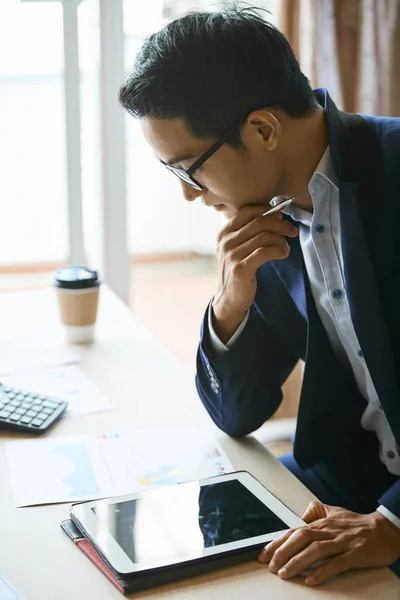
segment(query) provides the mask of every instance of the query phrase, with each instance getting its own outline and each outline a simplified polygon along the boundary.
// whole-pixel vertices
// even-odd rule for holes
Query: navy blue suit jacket
[[[246,327],[230,351],[213,359],[208,346],[207,313],[204,320],[198,354],[196,384],[199,394],[212,419],[222,430],[233,436],[243,436],[254,431],[276,411],[282,399],[281,387],[299,359],[304,359],[305,366],[293,455],[303,469],[322,463],[340,475],[352,463],[359,482],[373,498],[374,504],[381,503],[400,518],[400,478],[390,475],[380,459],[376,433],[364,431],[360,423],[367,401],[359,394],[352,375],[335,356],[313,300],[298,238],[288,240],[292,251],[287,259],[265,263],[257,272],[257,292]],[[316,90],[318,101],[326,110],[332,162],[339,184],[342,247],[346,287],[354,327],[380,401],[400,449],[400,119],[351,115],[338,111],[325,89]]]

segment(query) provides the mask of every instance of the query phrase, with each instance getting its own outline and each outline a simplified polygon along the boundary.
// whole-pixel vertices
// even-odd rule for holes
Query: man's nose
[[[180,183],[182,188],[183,195],[185,199],[186,200],[190,202],[193,201],[199,197],[204,193],[204,190],[198,190],[194,188],[190,185],[184,181],[180,179]]]

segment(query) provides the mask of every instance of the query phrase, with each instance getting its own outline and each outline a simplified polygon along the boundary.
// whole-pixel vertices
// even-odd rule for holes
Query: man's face
[[[278,196],[283,176],[283,163],[279,147],[279,133],[274,128],[274,122],[263,121],[261,112],[261,120],[257,122],[257,114],[253,121],[246,121],[241,130],[241,135],[245,148],[233,148],[225,144],[220,148],[192,175],[201,184],[203,190],[196,190],[184,181],[180,180],[185,199],[191,201],[200,197],[203,203],[223,212],[227,218],[231,218],[241,207],[251,204],[268,204],[273,197]],[[205,152],[211,147],[216,139],[198,139],[189,132],[183,119],[161,120],[150,119],[141,119],[142,131],[156,156],[164,162],[176,167],[187,169]]]

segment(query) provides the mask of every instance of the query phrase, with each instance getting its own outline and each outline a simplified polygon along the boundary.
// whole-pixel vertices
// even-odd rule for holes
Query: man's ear
[[[282,131],[281,124],[278,118],[272,113],[265,110],[255,111],[248,116],[248,123],[256,129],[259,136],[261,136],[264,147],[269,151],[273,150],[277,147]]]

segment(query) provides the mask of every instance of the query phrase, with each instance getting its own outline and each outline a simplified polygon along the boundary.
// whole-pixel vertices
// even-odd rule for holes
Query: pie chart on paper
[[[173,466],[169,465],[160,466],[157,470],[147,472],[144,477],[137,478],[137,481],[142,485],[147,487],[161,485],[159,486],[179,484],[178,475],[179,477],[179,469]]]

